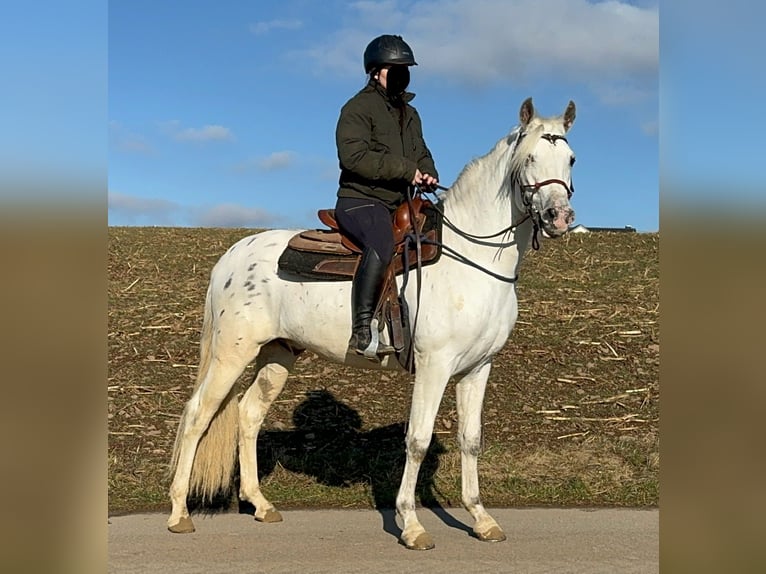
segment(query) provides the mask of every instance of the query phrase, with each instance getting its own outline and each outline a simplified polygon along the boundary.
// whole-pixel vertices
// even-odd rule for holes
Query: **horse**
[[[437,412],[449,380],[456,377],[457,435],[461,455],[462,503],[474,520],[473,532],[480,541],[505,541],[506,534],[481,503],[477,462],[481,446],[481,411],[493,357],[503,348],[517,320],[518,308],[515,283],[522,256],[530,247],[539,248],[538,233],[554,239],[566,233],[575,216],[569,200],[573,192],[571,173],[576,158],[565,136],[575,121],[575,104],[571,100],[561,116],[539,117],[530,97],[519,107],[519,123],[486,154],[469,162],[435,204],[443,213],[443,256],[434,264],[420,268],[420,284],[409,280],[403,293],[409,310],[415,370],[409,419],[405,438],[406,462],[396,498],[396,514],[402,525],[400,540],[408,549],[428,550],[435,544],[416,516],[415,492],[419,471],[431,441]],[[205,298],[197,379],[179,423],[170,465],[172,510],[167,522],[170,532],[186,533],[195,531],[186,503],[190,492],[209,498],[231,487],[235,465],[239,457],[239,498],[255,507],[254,519],[266,523],[282,521],[282,516],[260,490],[256,455],[258,434],[270,406],[282,390],[298,355],[306,349],[333,362],[366,369],[403,369],[391,354],[377,362],[346,352],[351,330],[351,281],[317,281],[287,276],[278,269],[278,259],[296,230],[271,229],[240,239],[225,252],[213,267]],[[257,373],[239,401],[235,382],[254,359]]]

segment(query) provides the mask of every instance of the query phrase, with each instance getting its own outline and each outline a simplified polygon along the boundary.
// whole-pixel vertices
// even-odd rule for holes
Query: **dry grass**
[[[487,505],[656,505],[658,501],[659,445],[659,297],[658,234],[575,234],[558,241],[544,241],[541,251],[528,254],[521,269],[519,322],[508,344],[495,359],[484,408],[484,448],[480,463],[483,499]],[[166,473],[178,420],[194,382],[204,295],[211,266],[232,243],[251,231],[233,229],[109,228],[109,366],[108,387],[110,512],[168,508]],[[300,358],[286,388],[270,412],[259,444],[260,470],[266,495],[281,506],[392,506],[404,461],[403,438],[411,388],[409,375],[358,371],[325,362],[306,352]],[[456,446],[454,386],[449,386],[437,419],[434,442],[421,474],[419,493],[422,504],[459,505],[459,453]],[[251,367],[240,379],[243,391],[253,374]]]

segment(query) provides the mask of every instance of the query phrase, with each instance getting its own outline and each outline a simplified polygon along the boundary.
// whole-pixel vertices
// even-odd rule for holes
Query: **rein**
[[[530,218],[530,214],[528,214],[520,221],[500,231],[490,235],[482,236],[471,234],[460,229],[448,219],[442,210],[438,208],[436,204],[432,203],[433,207],[442,217],[445,224],[459,235],[470,241],[484,246],[497,247],[507,247],[513,244],[512,242],[502,242],[504,243],[484,241],[516,230],[516,228]],[[413,233],[406,235],[406,241],[417,241],[426,244],[436,245],[459,261],[477,269],[494,278],[507,283],[514,283],[518,280],[518,276],[509,277],[498,274],[484,267],[464,256],[455,250],[441,242],[433,241],[426,238],[416,237],[419,234]],[[431,193],[434,197],[438,199],[435,193],[424,189],[420,189],[421,194]],[[446,192],[448,188],[437,184],[435,187]],[[418,257],[418,268],[420,268],[420,261]]]

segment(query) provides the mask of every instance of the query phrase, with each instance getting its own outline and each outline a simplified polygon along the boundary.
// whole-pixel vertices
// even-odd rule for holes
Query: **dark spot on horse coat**
[[[468,454],[472,456],[478,456],[481,451],[481,442],[479,438],[466,438],[464,434],[459,434],[458,439],[460,446],[462,452]]]
[[[252,242],[256,240],[257,237],[254,236],[254,237],[250,239],[246,245],[248,246],[252,244]]]
[[[248,301],[243,304],[246,306],[247,306],[251,304],[251,303],[252,302]]]
[[[255,285],[250,281],[249,280],[245,282],[243,286],[249,291],[253,291],[255,289]]]
[[[222,309],[220,313],[219,312],[219,317],[223,315],[225,313],[225,309]]]
[[[224,286],[224,289],[226,289],[230,286],[232,281],[232,277],[230,276],[226,282]]]
[[[246,270],[251,271],[257,266],[257,263],[252,263],[248,268],[248,269]]]
[[[263,283],[268,283],[269,281],[269,279],[267,278],[265,278],[260,281]]]

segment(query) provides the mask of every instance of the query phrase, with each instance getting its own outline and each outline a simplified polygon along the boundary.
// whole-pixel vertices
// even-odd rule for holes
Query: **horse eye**
[[[574,156],[573,155],[570,159],[570,167],[574,165],[576,161],[576,157]]]

